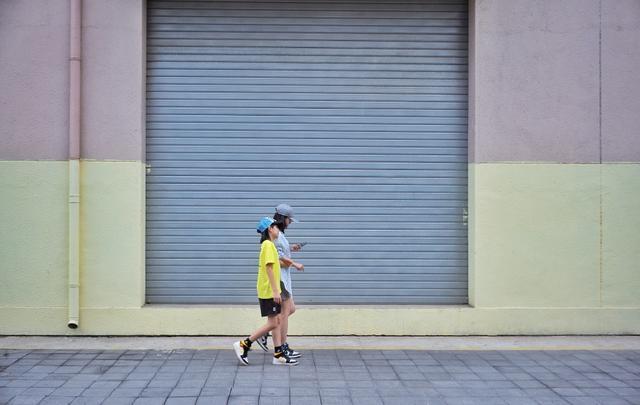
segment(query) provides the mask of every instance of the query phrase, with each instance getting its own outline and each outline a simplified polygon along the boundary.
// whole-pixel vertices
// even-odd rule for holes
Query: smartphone
[[[300,247],[301,248],[305,246],[305,245],[309,243],[307,242],[301,242],[297,243]]]

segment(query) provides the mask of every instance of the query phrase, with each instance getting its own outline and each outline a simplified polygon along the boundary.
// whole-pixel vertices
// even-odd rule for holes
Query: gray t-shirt
[[[280,232],[278,237],[275,243],[280,258],[291,258],[291,252],[289,243],[285,236],[283,232]],[[281,279],[287,291],[292,295],[291,271],[290,267],[281,266]]]

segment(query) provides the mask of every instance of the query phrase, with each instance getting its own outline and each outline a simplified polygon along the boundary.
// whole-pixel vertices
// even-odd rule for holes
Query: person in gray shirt
[[[290,245],[285,235],[286,228],[293,222],[298,222],[294,215],[292,207],[287,204],[281,204],[276,207],[276,212],[273,218],[279,225],[281,231],[278,238],[274,242],[278,251],[281,267],[281,295],[282,299],[280,321],[282,348],[291,359],[302,357],[300,353],[290,348],[287,342],[288,326],[288,317],[292,315],[295,311],[291,278],[291,267],[299,271],[304,271],[304,264],[293,261],[291,257],[291,252],[299,251],[302,247],[298,244]],[[256,341],[264,350],[268,351],[267,341],[268,335],[263,336]]]

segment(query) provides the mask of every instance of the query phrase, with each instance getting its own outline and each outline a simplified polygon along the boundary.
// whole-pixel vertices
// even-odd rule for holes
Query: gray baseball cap
[[[296,223],[300,222],[294,217],[294,212],[292,207],[287,204],[282,203],[284,204],[279,204],[276,208],[276,213],[287,217],[291,219],[292,222]]]

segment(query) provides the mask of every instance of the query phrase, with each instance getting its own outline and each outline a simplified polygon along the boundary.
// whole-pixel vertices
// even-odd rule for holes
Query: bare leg
[[[278,325],[273,329],[272,330],[272,335],[274,347],[276,347],[281,346],[282,342],[281,331],[280,324],[282,320],[282,314],[277,315],[278,321]],[[263,335],[257,335],[259,336],[257,337],[261,336]]]
[[[271,331],[273,331],[274,335],[274,345],[276,341],[275,334],[277,329],[279,334],[280,315],[275,315],[269,316],[266,324],[259,328],[250,335],[249,338],[252,342],[256,341],[257,339]]]
[[[289,306],[289,316],[293,315],[296,311],[295,304],[292,296],[289,300],[290,301]]]
[[[290,309],[292,301],[291,298],[283,302],[281,316],[280,328],[281,338],[281,343],[287,343],[288,325],[288,318],[290,315]]]

